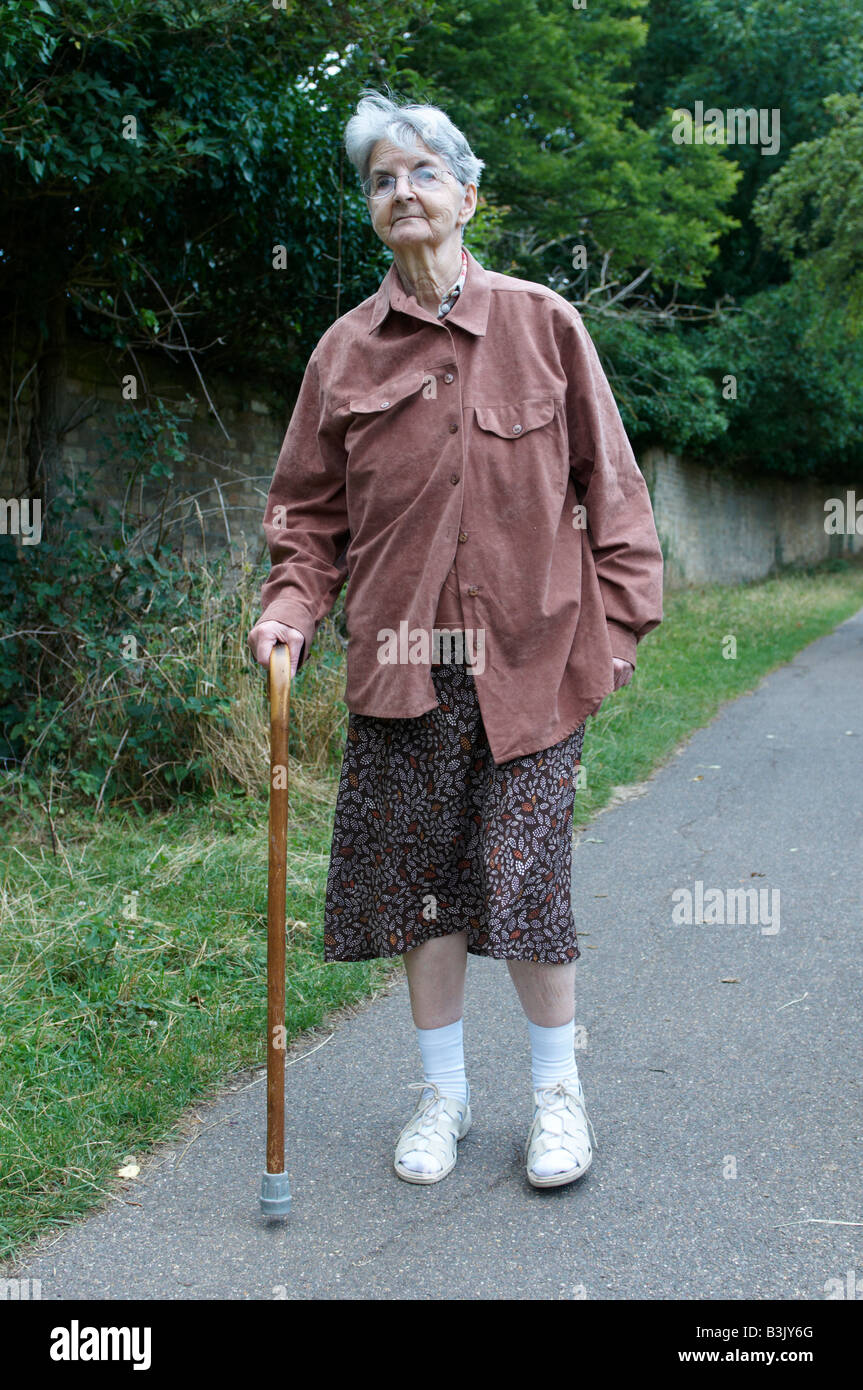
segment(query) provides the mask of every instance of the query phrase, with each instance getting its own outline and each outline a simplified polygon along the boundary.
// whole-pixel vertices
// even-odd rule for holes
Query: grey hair
[[[345,148],[349,159],[356,169],[361,183],[368,177],[372,151],[379,141],[385,139],[408,152],[416,147],[418,137],[440,156],[462,187],[472,182],[478,186],[485,163],[474,154],[466,138],[445,113],[436,106],[407,102],[400,104],[375,89],[363,89],[354,115],[348,120],[345,133]]]

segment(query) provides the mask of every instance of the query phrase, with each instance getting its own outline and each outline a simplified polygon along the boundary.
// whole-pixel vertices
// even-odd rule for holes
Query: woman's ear
[[[477,202],[477,189],[475,184],[468,184],[466,190],[466,195],[472,189],[472,205],[469,210],[468,214],[463,221],[462,226],[466,226],[476,212]],[[464,212],[464,203],[460,211]]]

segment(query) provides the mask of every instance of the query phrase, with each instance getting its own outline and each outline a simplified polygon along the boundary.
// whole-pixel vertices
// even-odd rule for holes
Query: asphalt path
[[[264,1159],[265,1087],[260,1070],[234,1077],[215,1101],[190,1111],[187,1138],[158,1146],[99,1212],[29,1248],[5,1273],[41,1281],[41,1299],[826,1299],[854,1274],[863,1296],[863,933],[863,610],[722,709],[643,783],[575,834],[573,898],[582,949],[576,980],[577,1059],[598,1144],[592,1169],[579,1182],[554,1190],[533,1190],[525,1178],[523,1148],[532,1115],[527,1027],[504,962],[469,957],[464,1030],[474,1121],[452,1174],[436,1186],[407,1185],[393,1172],[393,1145],[419,1094],[406,1088],[421,1072],[404,976],[374,1001],[301,1038],[289,1051],[286,1085],[287,1150],[293,1209],[285,1222],[262,1218],[258,1201]],[[757,889],[757,911],[730,921],[735,889]],[[700,882],[706,921],[678,921],[690,893],[696,918]],[[589,776],[590,721],[583,755]]]

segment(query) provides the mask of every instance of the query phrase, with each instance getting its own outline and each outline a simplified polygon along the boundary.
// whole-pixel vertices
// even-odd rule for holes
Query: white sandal
[[[457,1157],[457,1143],[468,1131],[472,1121],[469,1082],[466,1102],[441,1095],[438,1087],[434,1082],[409,1083],[411,1089],[430,1089],[434,1093],[425,1099],[421,1098],[411,1119],[401,1132],[395,1148],[394,1167],[400,1177],[409,1182],[421,1184],[433,1184],[445,1178],[455,1166]],[[427,1152],[441,1164],[440,1170],[432,1173],[419,1172],[404,1166],[401,1161],[406,1154],[414,1151]]]
[[[592,1124],[587,1113],[580,1084],[565,1080],[552,1085],[540,1087],[534,1091],[535,1112],[526,1147],[526,1167],[528,1180],[534,1187],[548,1187],[562,1185],[580,1178],[592,1166],[593,1154],[588,1129],[596,1142]],[[562,1150],[572,1158],[572,1166],[567,1170],[544,1175],[537,1174],[535,1168],[538,1158],[553,1150]]]

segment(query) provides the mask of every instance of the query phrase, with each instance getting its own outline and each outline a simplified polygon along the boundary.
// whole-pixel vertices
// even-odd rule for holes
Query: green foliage
[[[128,482],[126,505],[106,511],[93,500],[99,490],[91,474],[83,472],[61,478],[38,545],[16,547],[12,538],[0,535],[0,765],[22,801],[40,804],[64,795],[100,808],[111,801],[158,807],[182,794],[265,794],[267,758],[265,680],[245,640],[260,612],[260,587],[269,568],[262,558],[256,572],[243,553],[223,552],[213,565],[179,554],[170,519],[189,502],[174,476],[189,444],[178,413],[162,401],[129,414],[109,443]],[[311,800],[339,762],[344,744],[344,605],[342,595],[320,627],[311,656],[292,683],[290,745],[293,780]],[[133,486],[142,510],[136,514],[127,503]]]
[[[650,126],[666,110],[680,107],[692,110],[695,99],[721,110],[752,107],[780,112],[780,148],[775,155],[765,156],[758,145],[728,145],[722,157],[738,166],[742,176],[728,210],[740,223],[725,235],[707,287],[711,296],[730,294],[738,300],[788,278],[778,256],[766,251],[750,211],[759,189],[782,167],[796,145],[826,132],[831,125],[822,100],[832,92],[858,92],[863,84],[863,9],[844,0],[697,0],[649,0],[647,42],[634,59],[633,116],[640,125]],[[699,147],[681,147],[691,154]]]
[[[23,789],[41,797],[41,783],[47,778],[94,801],[134,791],[157,794],[202,788],[208,781],[209,766],[199,750],[199,720],[224,721],[230,704],[218,680],[207,682],[177,635],[200,621],[209,587],[204,573],[172,552],[134,551],[123,543],[118,527],[108,543],[96,539],[95,531],[105,520],[97,507],[90,525],[80,522],[92,493],[88,474],[68,478],[53,507],[47,531],[38,546],[16,549],[10,537],[0,537],[0,601],[4,660],[0,673],[0,728],[6,763],[17,770]]]
[[[721,401],[729,419],[729,429],[711,443],[704,457],[741,469],[829,479],[832,483],[860,483],[860,441],[863,436],[863,336],[850,341],[837,315],[828,313],[828,306],[803,265],[787,285],[774,287],[749,297],[741,311],[710,327],[705,336],[705,363],[718,385],[725,374],[733,374],[737,381],[737,400]]]
[[[617,277],[650,266],[654,284],[700,285],[716,253],[718,238],[733,224],[722,208],[734,189],[736,172],[714,149],[702,148],[696,158],[684,159],[670,138],[670,123],[665,119],[643,129],[629,115],[632,63],[646,39],[645,0],[612,0],[577,11],[554,0],[529,0],[515,7],[503,7],[495,0],[438,0],[425,24],[395,61],[393,84],[443,106],[487,164],[480,187],[506,212],[494,248],[500,269],[551,284],[572,299],[572,248],[582,243],[588,251],[591,285],[597,281],[603,257],[609,255]]]
[[[753,108],[779,112],[780,149],[767,157],[756,144],[726,146],[721,157],[735,164],[741,176],[728,210],[739,223],[725,234],[703,292],[704,303],[723,300],[737,309],[699,332],[698,357],[718,385],[726,373],[737,376],[738,400],[719,400],[727,427],[705,442],[701,458],[760,472],[831,477],[858,474],[863,362],[848,336],[860,307],[861,147],[858,94],[863,86],[863,9],[841,0],[671,0],[649,0],[647,42],[634,59],[633,117],[645,127],[675,107]],[[681,146],[688,159],[699,147]],[[799,272],[787,260],[802,257]]]
[[[713,374],[709,345],[701,331],[671,321],[658,327],[623,318],[598,317],[590,321],[590,331],[601,356],[629,437],[636,447],[655,445],[677,452],[699,453],[727,429],[729,419]]]
[[[297,366],[329,323],[376,284],[387,257],[369,236],[365,203],[338,160],[346,105],[366,79],[371,47],[398,34],[417,5],[390,0],[374,12],[313,0],[277,9],[256,0],[72,0],[41,6],[10,0],[0,38],[0,175],[5,192],[0,224],[0,309],[5,318],[21,311],[37,323],[58,295],[70,298],[83,330],[123,349],[147,345],[180,351],[207,346],[207,365],[250,378],[263,367],[275,388],[286,392]]]
[[[795,146],[785,164],[759,192],[752,213],[769,244],[776,245],[788,261],[805,258],[805,269],[813,274],[816,284],[833,312],[842,314],[855,337],[863,324],[863,101],[858,94],[832,95],[823,100],[835,123],[827,135]]]

